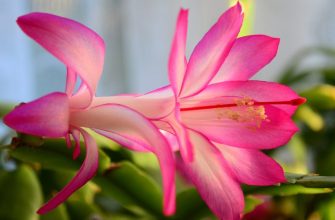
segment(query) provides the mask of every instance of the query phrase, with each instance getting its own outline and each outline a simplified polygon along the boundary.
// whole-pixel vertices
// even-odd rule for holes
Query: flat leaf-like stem
[[[314,174],[298,174],[286,173],[285,176],[287,180],[287,183],[292,184],[301,185],[305,187],[318,188],[335,188],[335,176],[321,176]]]
[[[316,194],[329,193],[334,191],[335,185],[335,176],[319,176],[315,174],[304,174],[284,173],[287,181],[286,183],[279,184],[276,186],[243,186],[243,190],[246,195],[249,194],[275,195],[280,196],[289,196],[299,194]]]

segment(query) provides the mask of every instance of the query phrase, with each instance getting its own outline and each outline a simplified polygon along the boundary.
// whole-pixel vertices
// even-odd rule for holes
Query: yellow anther
[[[218,120],[225,119],[229,119],[237,122],[244,123],[248,123],[248,128],[252,129],[260,127],[262,122],[265,121],[269,122],[269,119],[267,117],[264,106],[262,105],[254,105],[254,101],[250,98],[246,97],[234,100],[236,104],[236,107],[230,108],[221,108],[217,115]],[[255,125],[250,127],[250,123]]]
[[[235,99],[235,102],[237,106],[244,106],[248,105],[250,106],[254,104],[254,102],[251,98],[247,97],[245,97],[241,98]]]

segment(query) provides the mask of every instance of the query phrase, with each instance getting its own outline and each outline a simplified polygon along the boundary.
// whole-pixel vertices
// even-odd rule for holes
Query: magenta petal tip
[[[240,1],[236,1],[238,2],[232,7],[235,7],[241,14],[245,13],[243,11],[243,9],[242,5]]]

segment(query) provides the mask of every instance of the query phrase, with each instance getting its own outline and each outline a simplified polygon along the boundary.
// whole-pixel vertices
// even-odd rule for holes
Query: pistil
[[[257,101],[253,101],[249,99],[242,99],[238,100],[234,103],[220,104],[215,105],[199,106],[192,107],[180,108],[180,111],[188,111],[203,110],[207,109],[224,108],[240,106],[245,105],[261,106],[270,104],[271,105],[288,105],[297,106],[302,104],[306,102],[306,99],[301,97],[300,98],[284,101],[263,101],[259,102]]]

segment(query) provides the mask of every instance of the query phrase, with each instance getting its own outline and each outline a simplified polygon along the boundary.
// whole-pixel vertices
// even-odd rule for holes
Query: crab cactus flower
[[[271,61],[276,55],[280,39],[262,35],[253,35],[237,38],[244,18],[240,2],[222,14],[196,46],[188,60],[185,55],[188,10],[181,9],[178,18],[168,64],[170,85],[142,95],[102,97],[95,98],[92,105],[100,105],[104,103],[112,102],[126,105],[140,112],[152,120],[163,132],[174,148],[180,150],[182,159],[178,164],[183,173],[192,181],[211,210],[221,219],[239,219],[244,207],[244,199],[240,184],[262,185],[271,185],[285,181],[284,172],[280,165],[271,158],[262,153],[261,149],[271,149],[286,144],[298,129],[290,118],[299,105],[305,102],[304,98],[300,97],[288,87],[277,83],[251,80],[252,76]]]
[[[43,214],[53,209],[66,200],[70,195],[93,177],[98,167],[98,149],[94,140],[82,127],[90,128],[101,133],[108,132],[110,138],[131,149],[153,152],[158,158],[162,169],[164,193],[164,213],[168,215],[173,213],[175,208],[174,167],[173,155],[168,143],[152,122],[147,119],[139,113],[125,106],[111,103],[90,107],[103,68],[105,49],[104,42],[95,32],[76,22],[62,17],[44,13],[32,13],[18,18],[17,23],[26,34],[66,65],[67,69],[66,93],[56,92],[49,94],[29,103],[21,104],[4,117],[4,123],[18,132],[52,138],[64,137],[70,147],[72,138],[75,143],[73,157],[76,158],[80,152],[79,142],[82,135],[86,148],[86,157],[79,171],[71,181],[37,212]],[[81,83],[79,89],[75,90],[76,81],[80,77]]]

